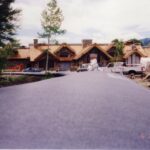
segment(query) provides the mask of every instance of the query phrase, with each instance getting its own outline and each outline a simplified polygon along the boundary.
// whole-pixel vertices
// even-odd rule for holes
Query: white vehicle
[[[97,62],[97,59],[92,59],[90,62],[90,63],[80,65],[78,69],[77,68],[77,72],[90,71],[94,71],[99,69],[99,66]]]
[[[89,64],[83,64],[78,67],[77,72],[81,72],[88,71]]]
[[[116,73],[131,74],[141,74],[145,71],[145,67],[143,65],[139,64],[133,64],[129,65],[131,64],[126,64],[122,62],[115,62],[113,63],[114,62],[110,63],[105,67],[102,67],[103,71],[107,71]]]

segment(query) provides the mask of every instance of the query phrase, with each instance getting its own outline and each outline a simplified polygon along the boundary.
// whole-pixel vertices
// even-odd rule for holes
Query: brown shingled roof
[[[50,45],[50,51],[49,49],[50,54],[57,58],[57,55],[56,57],[55,53],[60,50],[64,47],[66,47],[71,50],[71,51],[75,53],[75,58],[76,60],[80,58],[85,54],[89,52],[92,48],[96,47],[97,48],[106,55],[110,58],[112,58],[112,56],[108,54],[108,50],[112,48],[115,45],[113,44],[95,44],[97,43],[90,45],[84,48],[82,44],[66,44]],[[38,58],[48,49],[48,45],[46,44],[42,45],[42,44],[36,47],[32,46],[30,48],[26,49],[18,49],[18,54],[16,56],[11,58],[12,59],[29,59],[30,57],[30,61],[34,61]],[[127,58],[134,53],[138,53],[140,56],[145,57],[150,57],[150,47],[143,48],[141,45],[135,45],[134,49],[132,44],[130,45],[125,45],[124,50],[123,48],[124,56],[125,60]]]
[[[29,59],[30,57],[29,49],[18,49],[17,52],[18,53],[14,56],[13,56],[10,58],[8,59]]]

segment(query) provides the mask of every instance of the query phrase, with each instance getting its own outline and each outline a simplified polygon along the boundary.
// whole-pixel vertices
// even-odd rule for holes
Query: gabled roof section
[[[131,56],[131,55],[137,53],[135,54],[139,54],[141,57],[147,57],[140,52],[138,51],[133,50],[135,51],[132,51],[126,54],[125,55],[123,58],[126,59]]]
[[[42,52],[39,56],[34,59],[34,61],[38,61],[42,56],[47,54],[47,50],[46,50]],[[58,59],[56,56],[49,51],[48,50],[49,55],[56,59]]]
[[[65,43],[64,42],[61,46],[54,51],[55,54],[60,51],[60,50],[64,48],[68,48],[72,53],[76,54],[74,49],[70,46]]]
[[[68,45],[65,43],[63,44],[54,51],[54,55],[56,56],[59,61],[65,61],[63,62],[67,61],[65,62],[69,61],[72,61],[76,55],[76,53],[74,49],[69,45]],[[67,54],[71,56],[68,57],[63,57],[59,54],[61,54],[61,50],[63,50],[65,49],[71,54]]]
[[[112,58],[101,46],[95,43],[96,44],[93,44],[85,48],[77,55],[75,59],[76,59],[76,60],[80,58],[94,48],[96,48],[106,55],[107,56],[109,57],[107,58]]]
[[[144,50],[141,45],[134,45],[134,48],[133,45],[127,45],[129,46],[126,45],[124,49],[124,59],[126,59],[132,55],[132,54],[136,53],[140,55],[142,57],[147,57],[146,52],[145,54]]]
[[[36,46],[31,46],[30,49],[30,61],[32,61],[32,62],[36,60],[42,56],[45,52],[47,49],[48,51],[48,44],[39,44],[35,47]],[[58,44],[59,45],[55,44],[57,45],[53,44],[52,44],[50,45],[49,46],[49,54],[54,56],[56,58],[55,54],[53,53],[61,46]]]
[[[30,52],[30,61],[32,61],[33,62],[38,60],[42,55],[46,53],[47,49],[43,50],[41,50],[34,48],[35,49],[31,49]],[[52,53],[51,52],[49,49],[49,54],[53,56],[53,57],[57,59],[55,55]]]

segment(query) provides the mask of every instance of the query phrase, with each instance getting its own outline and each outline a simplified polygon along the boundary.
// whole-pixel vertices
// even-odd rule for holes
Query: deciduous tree
[[[123,55],[124,43],[122,40],[116,39],[112,41],[114,43],[115,47],[115,53],[114,51],[115,55],[115,61],[119,61],[117,60],[122,59]]]
[[[64,17],[63,17],[61,9],[59,8],[56,0],[50,0],[48,4],[47,5],[46,9],[42,12],[42,16],[41,23],[43,29],[43,33],[38,35],[43,38],[47,38],[48,42],[47,56],[46,61],[46,65],[45,70],[46,68],[46,74],[48,70],[49,55],[49,52],[48,52],[50,49],[50,42],[51,38],[57,35],[64,34],[65,32],[65,30],[62,30],[61,27],[62,23],[64,19]]]

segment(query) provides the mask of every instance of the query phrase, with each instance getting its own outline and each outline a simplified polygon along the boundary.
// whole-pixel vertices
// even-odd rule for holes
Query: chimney
[[[38,44],[38,39],[34,39],[33,41],[34,45],[35,48]]]
[[[88,47],[86,46],[92,45],[92,40],[90,39],[84,39],[83,41],[82,39],[83,48]]]

